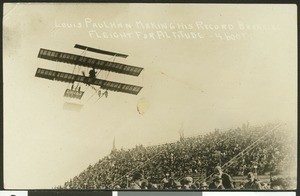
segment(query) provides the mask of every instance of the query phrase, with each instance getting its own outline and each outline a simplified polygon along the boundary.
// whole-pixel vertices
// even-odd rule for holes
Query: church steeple
[[[184,139],[184,135],[183,122],[179,131],[180,139],[180,141],[183,141]]]
[[[114,136],[113,143],[113,144],[111,152],[112,153],[116,151],[117,151],[115,144],[115,138]]]

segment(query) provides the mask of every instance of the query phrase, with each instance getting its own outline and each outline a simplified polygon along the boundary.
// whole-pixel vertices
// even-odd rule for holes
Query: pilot
[[[93,69],[89,71],[89,74],[90,78],[96,78],[96,72],[94,68]]]

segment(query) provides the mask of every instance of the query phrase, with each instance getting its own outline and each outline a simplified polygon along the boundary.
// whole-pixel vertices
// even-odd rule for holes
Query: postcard
[[[3,19],[3,75],[4,131],[4,189],[113,190],[234,190],[295,190],[297,183],[297,6],[290,4],[194,4],[100,3],[5,3]]]

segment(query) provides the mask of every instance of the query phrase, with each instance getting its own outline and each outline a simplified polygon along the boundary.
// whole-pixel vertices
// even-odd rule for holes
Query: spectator
[[[142,179],[143,177],[141,173],[137,172],[135,173],[134,174],[132,180],[133,181],[130,185],[130,189],[141,189],[142,187],[141,188]]]
[[[226,173],[223,172],[220,166],[216,166],[214,171],[216,175],[220,176],[222,180],[222,183],[225,189],[233,189],[234,187],[233,185],[231,176]]]
[[[222,177],[219,175],[215,175],[213,181],[209,186],[209,189],[213,189],[212,190],[216,189],[221,190],[225,189],[225,188],[222,183]]]
[[[183,181],[183,187],[181,188],[186,189],[191,189],[192,184],[193,182],[193,178],[191,177],[185,177]]]
[[[251,172],[249,172],[247,176],[248,181],[245,185],[245,189],[248,190],[259,190],[261,189],[261,185],[255,177],[253,173]]]

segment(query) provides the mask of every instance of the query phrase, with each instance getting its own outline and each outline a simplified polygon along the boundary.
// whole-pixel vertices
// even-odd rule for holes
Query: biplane
[[[143,69],[144,68],[124,64],[112,61],[108,61],[84,56],[51,50],[41,48],[38,55],[38,58],[44,59],[56,62],[60,62],[70,64],[76,66],[81,66],[89,69],[89,74],[87,77],[84,71],[82,75],[41,68],[37,68],[35,76],[46,79],[63,82],[69,83],[73,84],[71,88],[66,90],[64,94],[65,97],[81,99],[84,93],[81,89],[79,84],[84,84],[90,86],[94,85],[99,87],[98,96],[100,97],[104,95],[107,97],[108,93],[107,91],[113,91],[137,95],[143,87],[134,85],[116,82],[98,78],[97,75],[97,71],[105,70],[106,71],[129,75],[134,76],[139,76]],[[113,56],[114,58],[119,57],[126,58],[129,56],[124,54],[108,51],[97,49],[77,44],[73,47],[86,51],[87,51]],[[105,93],[101,93],[100,89],[104,89]],[[93,87],[94,91],[96,89]],[[74,84],[77,83],[77,86]],[[74,85],[76,86],[74,89]]]

